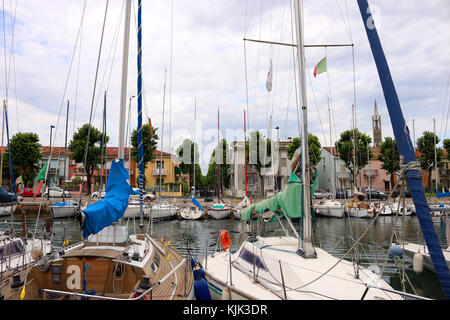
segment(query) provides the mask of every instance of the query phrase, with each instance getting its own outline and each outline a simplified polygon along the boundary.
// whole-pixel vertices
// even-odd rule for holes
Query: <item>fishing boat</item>
[[[373,203],[363,202],[357,202],[353,201],[348,204],[347,214],[351,217],[362,218],[370,218],[374,216],[374,208],[372,204]]]
[[[123,165],[124,153],[124,127],[128,63],[128,55],[131,9],[131,0],[127,0],[125,7],[125,22],[123,47],[121,101],[120,106],[118,159],[112,161],[106,185],[106,194],[104,198],[77,212],[76,218],[80,223],[83,235],[83,241],[67,248],[57,256],[50,258],[44,266],[31,268],[22,287],[15,288],[6,298],[12,300],[66,300],[70,299],[95,300],[173,300],[194,298],[194,279],[188,261],[176,250],[171,247],[169,242],[158,240],[143,232],[143,216],[141,207],[140,221],[141,233],[129,234],[127,226],[121,226],[117,224],[122,218],[129,203],[129,196],[136,193],[129,184],[129,174]],[[138,108],[142,108],[141,91],[141,0],[138,1]],[[142,206],[143,165],[142,148],[138,151],[139,173],[140,205]],[[142,125],[142,118],[138,116],[138,130]],[[137,141],[142,142],[142,134]]]

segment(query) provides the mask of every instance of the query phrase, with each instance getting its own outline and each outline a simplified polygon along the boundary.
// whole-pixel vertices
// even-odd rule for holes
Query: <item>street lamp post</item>
[[[52,125],[50,127],[50,144],[49,155],[48,172],[50,172],[51,161],[50,157],[52,148],[52,129],[56,127]],[[47,190],[48,188],[47,196],[47,200],[49,200],[49,176],[47,173]]]

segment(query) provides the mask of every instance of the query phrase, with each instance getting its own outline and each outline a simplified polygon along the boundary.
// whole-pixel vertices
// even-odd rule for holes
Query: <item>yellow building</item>
[[[158,196],[159,192],[160,178],[161,180],[161,196],[182,196],[182,186],[169,187],[168,183],[186,182],[189,186],[189,176],[182,174],[179,168],[179,162],[176,156],[172,156],[170,153],[162,152],[158,150],[155,150],[154,155],[154,160],[147,163],[147,166],[145,170],[145,188],[147,192],[151,192]],[[138,171],[137,166],[136,169]]]

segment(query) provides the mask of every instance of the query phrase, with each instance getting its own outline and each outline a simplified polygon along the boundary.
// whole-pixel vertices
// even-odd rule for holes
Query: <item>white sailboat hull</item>
[[[320,203],[315,206],[315,210],[318,215],[323,216],[339,218],[343,218],[345,214],[345,206],[340,203],[337,201],[329,200],[325,201],[318,202]]]
[[[3,206],[1,206],[0,209],[0,216],[7,216],[11,215],[12,212],[13,214],[17,206],[17,204],[13,204],[15,205]]]
[[[306,259],[297,253],[298,240],[293,237],[272,237],[264,238],[258,237],[256,242],[244,242],[239,250],[231,258],[233,266],[230,285],[230,277],[229,252],[222,251],[209,256],[207,260],[202,262],[206,279],[213,299],[284,300],[329,300],[334,299],[343,300],[402,299],[399,295],[373,288],[366,291],[366,284],[388,289],[392,289],[381,277],[365,268],[359,268],[359,279],[355,279],[353,263],[345,260],[341,261],[320,248],[315,248],[317,258]],[[230,294],[225,294],[225,287],[230,289]],[[284,282],[286,291],[282,288]],[[256,268],[252,268],[255,262]]]
[[[225,208],[227,209],[209,209],[208,212],[208,216],[214,219],[219,220],[228,218],[230,216],[231,210],[230,208]]]
[[[413,256],[416,252],[418,252],[422,253],[424,259],[423,260],[423,266],[430,270],[435,271],[433,263],[429,254],[429,253],[428,249],[426,245],[423,245],[411,243],[406,243],[401,245],[406,254]],[[443,251],[444,258],[449,269],[450,267],[450,246],[446,249],[441,250]]]
[[[201,219],[204,217],[205,213],[205,211],[201,210],[184,209],[180,211],[180,215],[183,219],[190,220],[196,220]]]
[[[75,214],[77,207],[75,206],[52,206],[50,209],[51,214],[54,219],[60,218],[73,217]]]

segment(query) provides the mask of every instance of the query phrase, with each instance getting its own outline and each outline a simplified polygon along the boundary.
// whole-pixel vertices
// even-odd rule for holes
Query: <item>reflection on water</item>
[[[418,275],[412,270],[412,257],[405,255],[404,260],[405,275],[401,276],[402,258],[396,261],[387,258],[388,249],[391,242],[391,236],[394,230],[393,242],[401,238],[408,242],[423,243],[422,234],[417,216],[399,217],[394,228],[395,216],[383,216],[378,218],[376,222],[367,232],[358,249],[359,261],[363,267],[367,267],[376,264],[382,269],[385,262],[383,277],[394,289],[402,290],[402,280],[407,292],[438,299],[445,299],[435,273],[426,269]],[[227,230],[230,235],[233,250],[237,249],[245,238],[247,229],[240,221],[231,219],[221,220],[208,219],[210,220],[177,220],[154,222],[153,228],[145,222],[144,230],[152,230],[155,237],[170,241],[171,245],[186,255],[190,252],[197,259],[204,257],[207,251],[211,253],[215,250],[218,240],[220,230]],[[315,245],[320,247],[337,257],[342,257],[353,245],[353,240],[358,238],[366,231],[371,219],[357,218],[345,219],[318,217],[313,222],[314,238]],[[81,234],[78,223],[74,218],[67,218],[54,220],[54,247],[60,248],[64,240],[69,240],[70,245],[81,240]],[[263,224],[256,226],[258,231],[264,236],[283,235],[288,225],[284,219],[282,227],[279,223]],[[445,233],[445,217],[432,217],[437,234],[440,236],[442,246],[448,248]],[[122,221],[122,225],[127,225],[130,233],[139,232],[139,220]],[[26,219],[27,230],[34,232],[36,225],[36,218],[31,216]],[[14,229],[18,232],[22,232],[22,217],[15,217]],[[42,234],[44,227],[44,220],[40,218],[36,229],[38,235]],[[301,229],[300,222],[293,222],[299,233]],[[356,257],[352,253],[344,258],[350,261]],[[0,231],[7,228],[5,224],[0,224]],[[409,286],[409,281],[413,284],[414,290]]]

